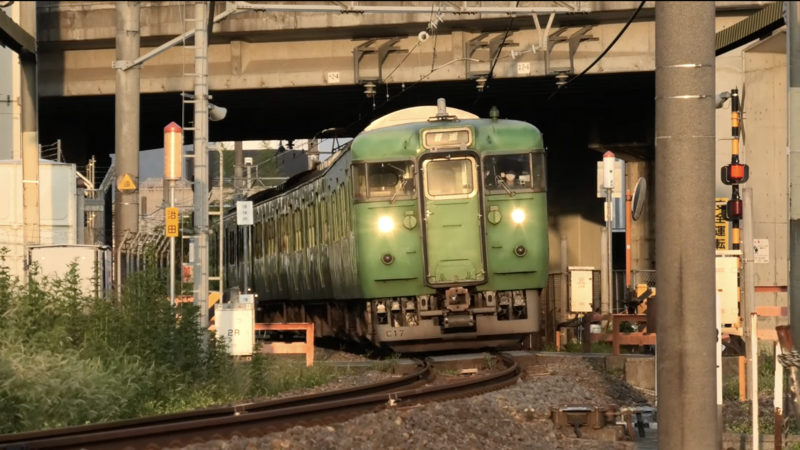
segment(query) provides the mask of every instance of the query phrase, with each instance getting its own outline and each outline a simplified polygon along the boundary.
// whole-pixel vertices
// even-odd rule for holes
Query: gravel
[[[344,375],[328,383],[312,388],[296,389],[284,392],[268,399],[289,397],[349,388],[375,383],[393,378],[402,376],[387,372],[370,370],[351,375]]]
[[[404,450],[408,449],[467,450],[490,448],[499,450],[590,449],[632,449],[632,443],[596,441],[566,437],[556,430],[549,419],[536,418],[539,413],[548,411],[550,407],[570,404],[627,406],[646,404],[646,400],[634,390],[620,381],[591,369],[584,361],[576,359],[527,370],[524,379],[509,388],[475,397],[425,405],[405,409],[397,408],[360,416],[343,423],[310,427],[299,427],[257,438],[217,441],[185,447],[190,450],[315,449],[365,449]],[[526,408],[534,408],[536,414],[532,417],[524,412]]]

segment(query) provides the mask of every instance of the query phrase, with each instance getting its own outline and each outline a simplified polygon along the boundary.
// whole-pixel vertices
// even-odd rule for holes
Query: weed
[[[493,370],[495,367],[497,363],[496,357],[493,355],[489,353],[484,353],[484,363],[485,367],[489,370]]]
[[[151,251],[144,270],[130,275],[120,296],[106,299],[94,294],[82,295],[76,263],[72,264],[64,277],[51,279],[40,275],[35,263],[30,269],[30,280],[26,285],[11,276],[5,262],[6,251],[0,250],[0,326],[5,336],[0,342],[0,434],[79,425],[175,412],[273,395],[288,390],[314,387],[332,380],[343,373],[329,364],[318,363],[308,369],[302,364],[287,364],[273,357],[256,352],[251,363],[236,366],[220,341],[197,324],[198,308],[185,302],[173,308],[167,301],[167,273],[158,268]]]

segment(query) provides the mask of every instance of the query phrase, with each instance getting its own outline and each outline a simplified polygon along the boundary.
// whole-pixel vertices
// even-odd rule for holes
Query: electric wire
[[[642,1],[638,7],[618,34],[614,39],[600,55],[585,69],[578,75],[571,79],[563,85],[558,86],[554,92],[548,97],[548,101],[552,99],[557,94],[560,89],[564,88],[577,79],[586,73],[600,61],[621,37],[642,9],[646,2]]]
[[[511,27],[515,18],[514,14],[510,19],[506,30],[492,64],[490,70],[483,88],[479,93],[474,105],[478,105],[482,97],[484,91],[489,88],[489,84],[493,76],[493,72],[495,68],[501,52],[510,32]],[[515,8],[519,7],[520,1],[517,1],[515,7]]]

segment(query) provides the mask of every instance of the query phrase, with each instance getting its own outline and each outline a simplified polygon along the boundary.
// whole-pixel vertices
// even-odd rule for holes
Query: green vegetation
[[[197,326],[197,308],[184,303],[173,309],[167,300],[166,273],[150,261],[145,270],[129,277],[120,298],[107,299],[83,296],[80,291],[76,265],[61,279],[39,277],[36,266],[31,267],[33,277],[26,285],[10,276],[3,249],[0,253],[0,326],[5,337],[0,342],[0,434],[78,425],[174,412],[269,396],[292,389],[314,387],[349,373],[355,373],[355,369],[338,369],[321,361],[310,368],[258,353],[250,363],[236,364],[213,335]]]

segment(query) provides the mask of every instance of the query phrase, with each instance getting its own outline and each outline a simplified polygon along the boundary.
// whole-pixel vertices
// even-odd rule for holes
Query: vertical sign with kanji
[[[728,243],[728,231],[729,227],[728,222],[725,218],[724,212],[728,199],[726,198],[716,198],[715,203],[715,228],[716,250],[726,250],[729,248]]]
[[[166,237],[179,237],[179,213],[177,207],[167,207],[165,215],[165,229]]]

